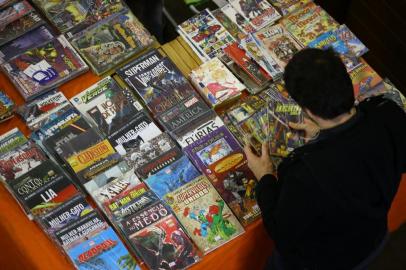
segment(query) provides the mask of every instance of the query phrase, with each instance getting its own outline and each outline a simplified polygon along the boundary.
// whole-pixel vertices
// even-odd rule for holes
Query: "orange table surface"
[[[28,220],[12,197],[2,185],[0,185],[0,269],[74,269],[73,265],[68,261],[35,223]],[[230,270],[261,269],[272,250],[272,243],[265,231],[261,219],[246,228],[246,232],[242,235],[204,257],[202,261],[193,266],[192,270],[209,269],[225,269]],[[402,182],[389,214],[389,227],[392,232],[406,221],[406,173]],[[100,79],[91,72],[87,72],[58,88],[69,98],[80,92]],[[0,72],[0,89],[4,90],[18,105],[24,102],[22,98],[6,76]],[[25,135],[29,135],[29,130],[17,115],[13,119],[0,124],[0,135],[17,126]]]

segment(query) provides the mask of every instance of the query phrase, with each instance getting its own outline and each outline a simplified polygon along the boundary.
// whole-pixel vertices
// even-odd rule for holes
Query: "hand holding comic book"
[[[268,174],[274,174],[275,172],[275,168],[271,160],[269,153],[269,144],[266,142],[262,144],[262,152],[261,156],[257,156],[253,151],[249,143],[246,143],[244,147],[244,151],[246,155],[248,163],[248,166],[254,174],[256,178],[260,181],[262,177]]]
[[[289,127],[293,129],[298,130],[304,131],[304,142],[306,143],[309,141],[317,138],[320,132],[320,128],[315,122],[308,118],[304,117],[302,122],[294,123],[296,122],[290,122],[288,123]]]

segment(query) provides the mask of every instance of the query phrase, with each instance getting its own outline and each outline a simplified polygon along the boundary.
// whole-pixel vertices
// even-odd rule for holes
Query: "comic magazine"
[[[219,116],[224,124],[238,142],[242,148],[243,148],[246,143],[246,139],[244,135],[244,134],[241,133],[241,130],[237,129],[237,127],[235,126],[226,112],[227,111],[224,111],[219,114]],[[253,143],[250,144],[254,147]]]
[[[219,8],[215,10],[211,11],[213,15],[223,26],[229,33],[234,39],[239,40],[245,36],[246,35],[240,26],[231,18],[224,12],[223,8]]]
[[[20,53],[33,48],[39,45],[47,42],[54,38],[53,34],[45,24],[33,30],[26,34],[15,39],[4,45],[0,49],[0,63],[2,63],[20,54]]]
[[[24,135],[18,128],[14,128],[5,133],[0,135],[0,156],[9,152],[18,147],[23,145],[28,142],[27,138]]]
[[[43,162],[38,166],[34,168],[27,173],[8,183],[15,196],[25,209],[34,216],[42,215],[69,200],[75,195],[79,193],[76,187],[73,183],[56,164],[49,160]]]
[[[195,263],[200,259],[196,249],[176,219],[166,207],[163,203],[159,202],[131,216],[122,222],[122,226],[134,249],[142,258],[150,269],[154,270],[163,269],[184,269]]]
[[[59,36],[58,38],[34,48],[26,51],[19,55],[9,60],[3,67],[6,73],[18,89],[25,100],[29,100],[34,98],[44,92],[61,84],[87,70],[87,66],[76,53],[69,43],[63,36]]]
[[[287,64],[294,54],[301,50],[302,48],[282,25],[278,24],[272,26],[268,26],[260,30],[254,34],[254,36],[261,46],[264,53],[267,57],[270,56],[280,67],[284,69]]]
[[[0,91],[0,122],[6,121],[14,116],[14,109],[15,105],[13,101],[9,98],[9,96],[4,93],[5,92]]]
[[[109,205],[109,208],[112,213],[114,222],[119,222],[130,216],[155,203],[159,200],[158,198],[152,191],[148,190],[141,193],[137,192],[131,192],[126,196]]]
[[[33,7],[26,1],[19,1],[8,7],[0,11],[0,29],[4,29],[6,26],[12,22],[33,11]]]
[[[368,48],[358,39],[346,25],[342,25],[335,31],[335,35],[340,38],[339,39],[343,41],[344,43],[352,53],[354,56],[359,57],[363,55],[367,52],[368,52]]]
[[[33,0],[34,3],[43,11],[46,16],[61,33],[65,33],[69,38],[74,34],[79,32],[103,19],[112,15],[124,9],[123,3],[119,0],[113,0],[109,1],[97,0],[92,1],[84,0],[67,1],[63,0],[50,1],[42,0]]]
[[[47,110],[47,106],[41,108],[46,110],[43,112],[35,112],[39,114],[38,116],[33,118],[32,121],[26,123],[30,130],[34,132],[35,132],[44,126],[53,121],[59,118],[63,115],[74,108],[71,103],[67,101],[64,101],[59,104],[54,104],[56,105],[55,107],[50,109],[51,110]],[[32,108],[27,108],[26,107],[27,111],[31,109]],[[36,110],[34,106],[33,110]],[[21,108],[24,110],[24,107]]]
[[[270,3],[279,10],[282,15],[284,16],[302,7],[312,1],[313,0],[270,0]]]
[[[134,168],[138,176],[142,179],[147,179],[151,175],[156,173],[165,167],[169,165],[177,160],[183,155],[181,151],[175,143],[166,132],[161,134],[152,139],[142,143],[135,148],[126,154],[123,158],[130,166],[132,168]]]
[[[86,118],[93,126],[97,127],[107,136],[113,132],[122,125],[126,123],[138,112],[143,108],[134,97],[131,92],[126,89],[121,89],[117,82],[112,77],[108,76],[88,88],[70,99],[72,103]]]
[[[213,187],[205,176],[200,176],[187,184],[168,194],[165,199],[168,204],[172,209],[176,216],[190,236],[193,241],[204,254],[208,253],[219,247],[243,233],[245,231],[227,205]]]
[[[153,115],[161,114],[193,94],[195,91],[189,82],[182,74],[173,62],[167,57],[163,58],[155,49],[147,54],[137,59],[117,72],[131,88],[135,90],[142,99]]]
[[[73,197],[68,201],[62,204],[50,211],[46,213],[38,218],[40,224],[44,230],[50,237],[54,237],[54,233],[59,230],[68,225],[78,220],[82,217],[92,212],[93,210],[92,206],[87,202],[83,194],[79,194]]]
[[[159,128],[154,122],[147,114],[145,111],[142,111],[133,116],[133,119],[122,126],[108,136],[109,140],[118,153],[123,156],[132,149],[137,147],[140,143],[146,142],[161,134],[162,132]]]
[[[191,181],[200,175],[200,173],[191,162],[187,156],[183,156],[178,160],[171,164],[165,167],[155,174],[150,176],[149,178],[144,181],[153,192],[161,199],[168,193],[173,191],[183,185]]]
[[[217,57],[226,61],[227,62],[223,55],[222,49],[235,40],[229,33],[222,25],[211,13],[207,8],[198,14],[184,22],[179,25],[179,29],[186,37],[189,40],[197,47],[199,51],[209,59]]]
[[[153,40],[149,33],[132,13],[127,10],[123,10],[123,12],[117,13],[103,20],[72,37],[71,43],[87,62],[96,74],[100,75],[109,71],[113,68],[148,46],[152,44]]]
[[[368,90],[380,83],[382,79],[371,66],[363,60],[361,60],[361,65],[352,70],[349,74],[351,78],[353,84],[355,97],[365,94]]]
[[[239,31],[243,33],[243,35],[239,34],[238,36],[238,40],[242,38],[248,33],[252,33],[256,31],[253,25],[240,13],[236,10],[235,11],[234,7],[229,4],[224,5],[226,6],[221,7],[221,11],[226,15],[229,20],[237,26]],[[225,28],[232,34],[232,33],[226,26]],[[214,12],[213,11],[213,15],[216,16]],[[221,20],[218,21],[222,22]]]
[[[188,146],[184,150],[198,168],[205,174],[222,197],[232,210],[243,225],[247,225],[260,216],[260,210],[255,198],[255,187],[257,182],[252,172],[248,167],[247,161],[243,151],[239,144],[224,125],[207,136]]]
[[[212,107],[216,107],[224,102],[229,101],[239,96],[245,87],[227,68],[218,58],[214,58],[204,63],[197,68],[191,71],[190,78],[202,95],[206,100]]]
[[[9,146],[19,144],[20,139],[13,136],[15,138],[12,143],[11,140],[7,142],[9,151],[4,153],[5,154],[0,155],[0,176],[2,180],[11,182],[15,179],[25,174],[45,161],[46,157],[43,153],[38,146],[31,142],[27,142],[23,144],[12,148]],[[2,144],[3,149],[6,149],[5,144]]]
[[[258,30],[268,25],[273,23],[281,17],[277,10],[265,0],[258,0],[254,1],[250,0],[229,0],[229,2],[233,8],[252,24],[256,30]]]

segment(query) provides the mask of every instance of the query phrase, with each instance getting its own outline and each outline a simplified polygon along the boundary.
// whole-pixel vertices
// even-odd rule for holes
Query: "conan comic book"
[[[204,63],[197,68],[192,70],[190,76],[192,81],[196,87],[200,91],[202,95],[213,108],[217,106],[224,102],[229,101],[237,97],[242,93],[240,92],[246,88],[227,68],[218,58],[214,58]]]
[[[118,153],[123,156],[128,152],[135,148],[142,143],[152,139],[162,133],[158,126],[154,122],[147,114],[145,111],[141,111],[135,115],[133,115],[133,119],[122,126],[108,136],[109,140]]]
[[[199,257],[196,249],[176,219],[166,207],[163,203],[159,202],[131,216],[122,222],[122,226],[134,249],[142,258],[150,269],[154,270],[163,269],[184,269],[198,261]]]
[[[84,31],[75,35],[72,39],[71,43],[87,62],[95,73],[99,75],[107,72],[127,59],[149,46],[153,41],[150,35],[134,15],[129,11],[124,11],[116,14],[103,20]]]
[[[134,61],[117,72],[133,90],[134,89],[142,99],[153,115],[161,114],[185,99],[195,92],[193,88],[186,78],[182,74],[173,62],[167,57],[163,58],[156,50],[154,50]]]
[[[33,99],[40,94],[58,85],[87,70],[87,66],[76,53],[64,37],[61,36],[47,43],[26,51],[19,55],[9,60],[4,66],[6,73],[18,89],[25,100]]]
[[[254,34],[255,37],[261,46],[265,55],[270,56],[278,65],[284,69],[287,64],[294,54],[300,50],[301,50],[301,46],[297,43],[285,28],[282,25],[278,24],[273,26],[268,26],[260,30]]]
[[[371,66],[363,60],[361,60],[362,64],[352,70],[349,74],[351,78],[353,84],[355,97],[363,95],[370,89],[379,84],[382,80],[382,78],[373,70]]]
[[[52,1],[38,0],[32,1],[40,8],[55,27],[62,33],[66,33],[69,38],[74,34],[79,32],[103,19],[116,13],[122,10],[124,7],[120,0],[105,1],[101,0],[90,1],[82,0],[69,1],[61,0]]]
[[[354,56],[359,57],[368,52],[368,48],[356,37],[346,25],[342,25],[335,31],[335,35],[339,37],[344,43],[352,53]]]
[[[14,149],[25,144],[28,140],[27,139],[21,131],[17,128],[14,128],[5,133],[0,135],[0,155],[2,155],[9,152]]]
[[[230,209],[210,183],[205,176],[200,176],[193,181],[168,194],[165,199],[179,220],[194,242],[203,253],[206,254],[238,236],[245,231],[233,214]]]
[[[270,5],[268,1],[264,0],[229,0],[230,4],[234,7],[234,9],[238,12],[252,24],[256,30],[258,30],[268,25],[273,23],[281,17],[281,16],[275,8]]]
[[[10,145],[6,148],[10,151],[3,153],[5,154],[0,155],[0,176],[2,180],[7,181],[12,181],[17,178],[25,174],[45,161],[46,157],[37,145],[31,142],[27,142],[14,148],[12,148],[9,146],[19,144],[20,139],[14,137],[13,141],[14,142],[10,141],[6,144]],[[6,149],[5,144],[2,144],[3,149]]]
[[[79,192],[73,183],[64,173],[61,168],[50,160],[47,160],[27,173],[12,181],[8,182],[9,185],[15,196],[25,209],[34,216],[42,215],[67,201]]]
[[[153,192],[161,199],[168,193],[173,191],[183,185],[191,181],[200,175],[200,173],[190,161],[187,156],[183,156],[178,160],[166,167],[165,167],[155,174],[150,176],[149,178],[144,181]]]
[[[239,31],[243,33],[243,35],[239,34],[237,40],[238,40],[245,37],[244,36],[248,33],[252,33],[256,31],[253,25],[240,13],[231,5],[229,4],[224,5],[226,6],[221,7],[221,11],[237,26]],[[230,32],[226,26],[225,28],[232,34],[232,32]],[[217,17],[213,11],[213,15]],[[220,19],[219,22],[223,23]]]
[[[0,92],[0,122],[6,121],[14,116],[14,109],[15,105],[8,95],[1,91]]]
[[[72,98],[70,100],[75,107],[85,116],[87,120],[91,123],[107,136],[113,132],[119,127],[129,121],[138,111],[142,110],[141,105],[136,101],[131,92],[125,89],[121,89],[116,81],[112,77],[108,76],[106,77]]]
[[[82,194],[78,194],[70,199],[70,200],[62,204],[50,211],[39,217],[38,219],[41,225],[44,230],[50,237],[54,237],[54,233],[59,230],[68,225],[78,220],[82,217],[92,212],[93,210],[92,206],[87,202],[85,198]]]
[[[211,13],[207,8],[198,14],[184,22],[179,25],[179,29],[198,49],[204,55],[209,59],[216,57],[218,57],[226,62],[227,58],[223,59],[224,55],[222,49],[235,40],[229,33],[221,24]]]
[[[54,36],[47,26],[44,25],[37,28],[24,35],[17,38],[4,45],[0,49],[0,63],[2,63],[20,54],[20,53],[33,48],[39,45],[47,42],[54,38]]]
[[[284,16],[300,8],[310,2],[312,1],[310,0],[270,0],[270,2],[274,7],[278,9],[283,16]]]
[[[162,133],[154,138],[145,142],[141,143],[140,145],[133,149],[124,156],[124,160],[129,164],[131,168],[134,168],[138,176],[142,179],[147,179],[151,175],[156,173],[165,167],[169,165],[177,160],[183,155],[181,151],[175,143],[167,133]]]
[[[205,174],[222,197],[232,210],[243,225],[247,225],[253,221],[261,214],[255,198],[255,187],[257,182],[252,172],[248,167],[247,161],[243,151],[239,144],[224,125],[207,136],[183,149],[201,171]]]

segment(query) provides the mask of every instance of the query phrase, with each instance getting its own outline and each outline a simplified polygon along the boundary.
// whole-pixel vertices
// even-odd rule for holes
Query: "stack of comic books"
[[[14,116],[14,109],[15,105],[13,101],[2,91],[0,91],[0,122],[6,121]]]

